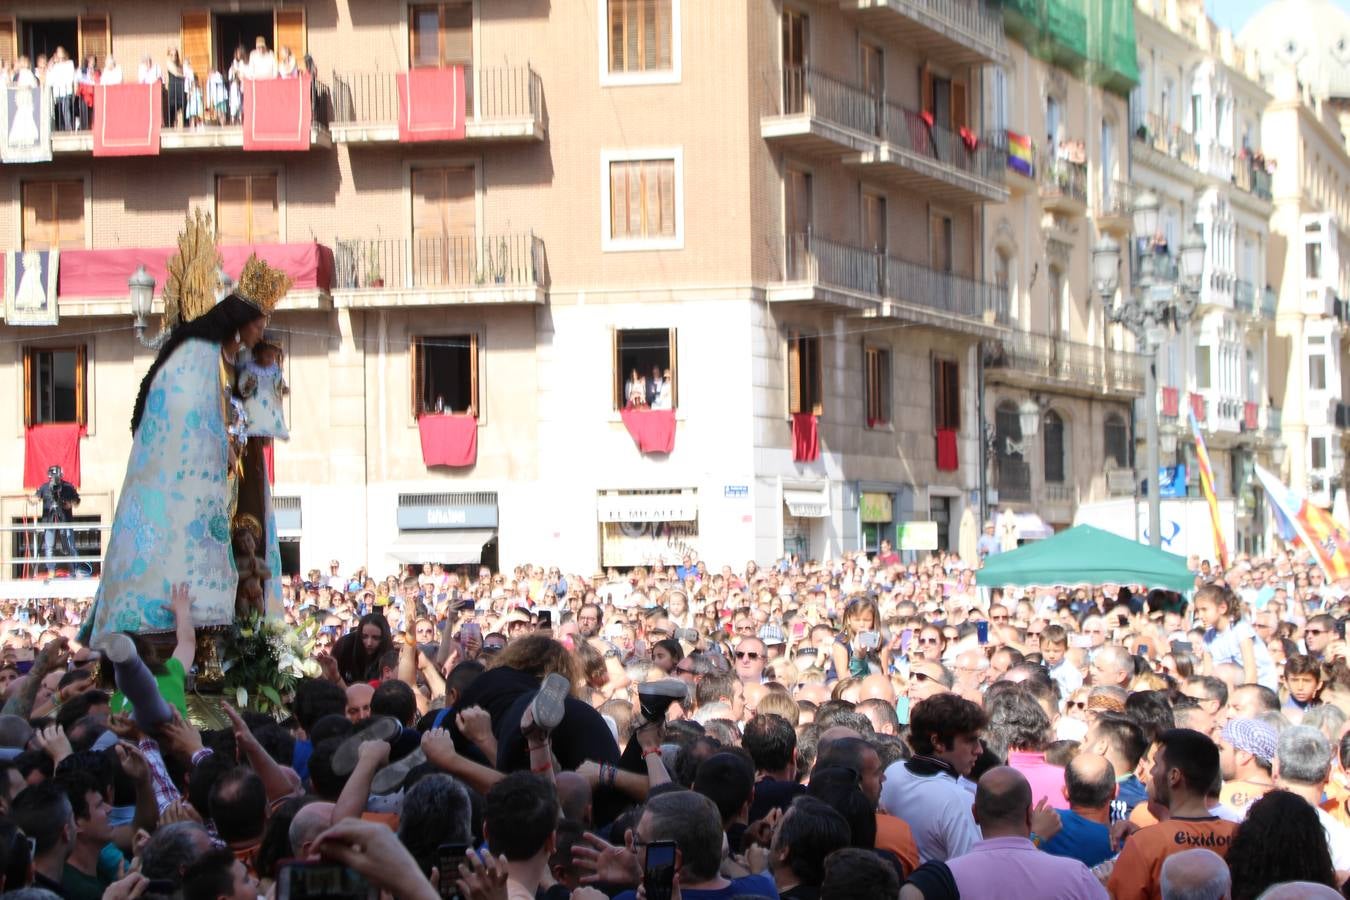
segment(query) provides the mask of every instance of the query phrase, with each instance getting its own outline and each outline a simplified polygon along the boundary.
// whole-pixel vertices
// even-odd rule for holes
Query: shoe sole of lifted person
[[[365,727],[344,739],[334,753],[331,766],[335,775],[342,776],[349,775],[354,769],[359,758],[360,745],[366,741],[375,740],[390,741],[402,730],[396,718],[380,716],[371,718]]]
[[[647,722],[664,722],[670,706],[676,701],[685,702],[688,697],[688,687],[684,681],[677,679],[664,679],[658,681],[643,683],[638,686],[641,714]]]
[[[546,733],[552,731],[562,722],[565,712],[565,701],[570,692],[570,682],[562,674],[554,673],[546,677],[530,705],[534,728]]]
[[[123,664],[137,655],[135,645],[131,638],[124,634],[114,632],[101,639],[93,649],[99,650],[107,658],[115,664]]]
[[[413,768],[426,762],[426,756],[421,748],[417,747],[401,759],[390,764],[378,771],[372,780],[370,789],[371,793],[383,795],[392,793],[401,788],[407,776]]]

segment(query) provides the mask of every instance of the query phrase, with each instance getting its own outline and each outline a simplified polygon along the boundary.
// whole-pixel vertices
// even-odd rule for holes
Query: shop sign
[[[896,528],[896,546],[898,550],[930,551],[938,549],[938,523],[933,521],[913,521],[898,524]]]
[[[878,492],[862,492],[859,506],[860,510],[861,521],[865,523],[889,523],[893,516],[893,497],[890,493]]]
[[[697,497],[694,493],[670,492],[647,494],[601,494],[598,499],[598,520],[602,523],[616,523],[679,522],[692,521],[697,518]]]

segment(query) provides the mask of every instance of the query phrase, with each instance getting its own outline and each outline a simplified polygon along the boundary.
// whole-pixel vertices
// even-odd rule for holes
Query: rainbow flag
[[[1229,565],[1229,556],[1222,530],[1218,502],[1214,489],[1213,474],[1206,446],[1193,407],[1188,409],[1188,419],[1196,446],[1197,467],[1199,471],[1202,491],[1209,508],[1214,540],[1215,549],[1221,566],[1226,570]]]
[[[1034,152],[1031,137],[1008,130],[1006,134],[1008,145],[1007,167],[1011,170],[1029,178],[1033,176],[1033,168]]]
[[[1283,536],[1287,528],[1295,534],[1301,543],[1310,550],[1330,581],[1350,577],[1350,532],[1326,511],[1308,501],[1305,495],[1286,486],[1272,473],[1257,465],[1255,472],[1272,506],[1278,528]]]

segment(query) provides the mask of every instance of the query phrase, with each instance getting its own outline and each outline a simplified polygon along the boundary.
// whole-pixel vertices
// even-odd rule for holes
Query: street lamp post
[[[1109,320],[1124,326],[1135,338],[1138,348],[1148,357],[1145,375],[1145,419],[1148,490],[1149,540],[1152,547],[1161,548],[1161,509],[1159,492],[1160,448],[1157,403],[1157,353],[1170,331],[1183,325],[1194,312],[1200,291],[1206,245],[1198,229],[1192,229],[1181,242],[1174,269],[1166,245],[1158,240],[1159,201],[1154,193],[1146,190],[1136,198],[1133,208],[1134,236],[1148,239],[1148,245],[1138,253],[1139,274],[1129,295],[1123,295],[1117,303],[1115,296],[1120,286],[1121,247],[1110,235],[1101,237],[1092,248],[1092,268],[1095,288],[1102,299]]]

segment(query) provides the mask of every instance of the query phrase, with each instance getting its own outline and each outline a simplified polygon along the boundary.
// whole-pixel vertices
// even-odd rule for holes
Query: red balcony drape
[[[312,122],[311,79],[307,72],[299,77],[244,81],[243,149],[247,151],[304,151],[309,149]]]
[[[100,84],[93,86],[96,111],[93,126],[93,156],[98,157],[159,155],[162,117],[161,83],[157,81],[148,85],[127,83],[108,85]]]
[[[939,471],[957,471],[959,467],[957,444],[957,432],[952,429],[937,429],[936,434],[936,466]]]
[[[439,415],[432,414],[419,417],[418,422],[423,459],[426,466],[468,467],[476,464],[477,444],[477,418],[470,415]]]
[[[792,417],[793,461],[804,462],[815,461],[819,456],[819,437],[817,417],[812,413],[793,413]]]
[[[78,488],[81,482],[80,438],[85,434],[85,426],[75,423],[61,423],[36,425],[26,428],[25,436],[24,488],[35,489],[47,480],[47,469],[52,465],[60,465],[63,470],[63,478]]]
[[[399,100],[399,142],[440,141],[464,140],[466,125],[466,92],[464,68],[460,65],[442,68],[414,68],[397,76]]]
[[[674,410],[653,410],[625,409],[620,412],[623,423],[637,445],[640,453],[671,453],[674,447],[676,424]]]

